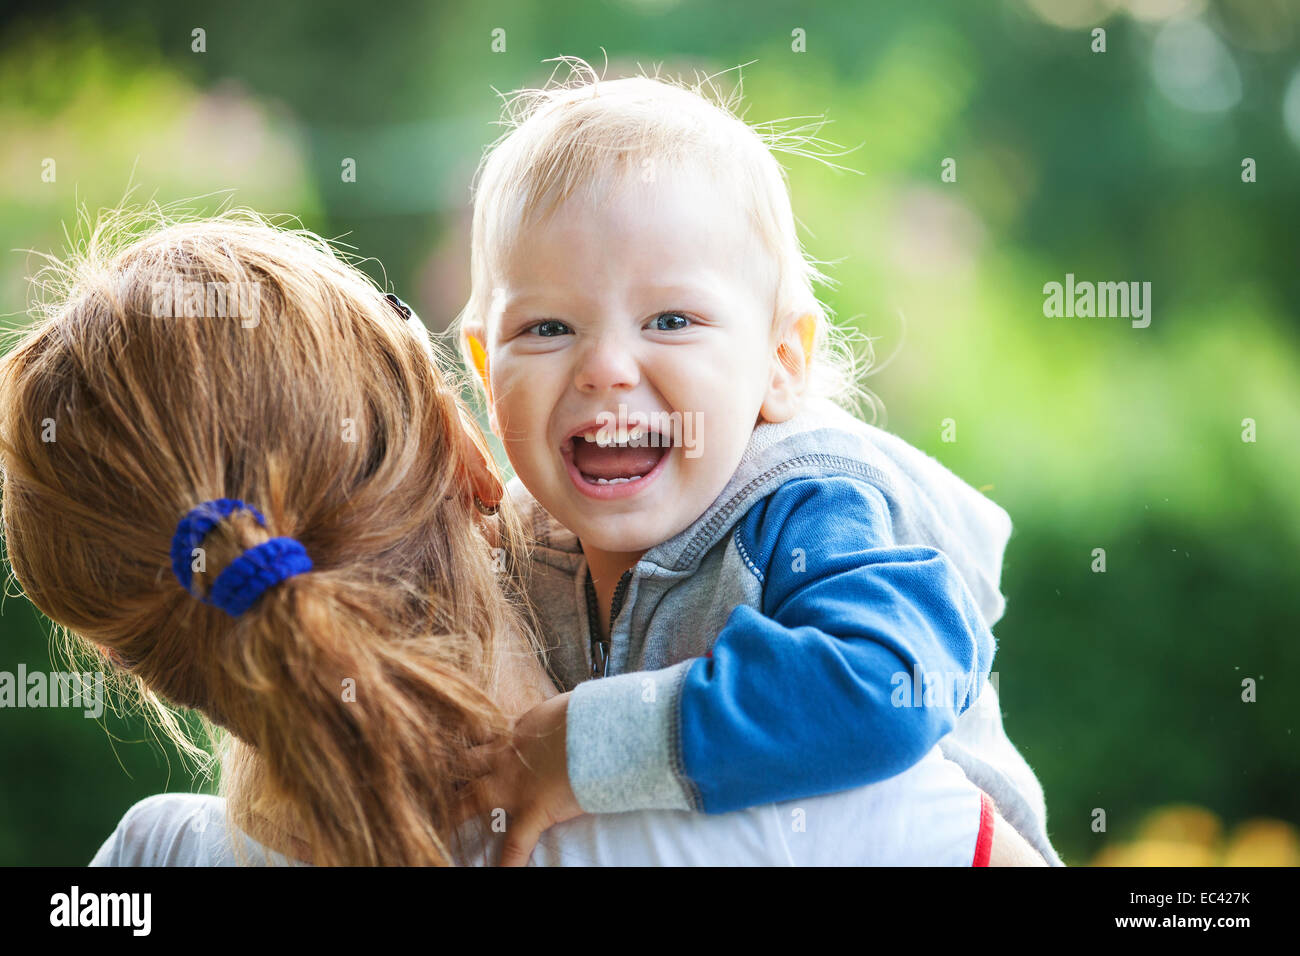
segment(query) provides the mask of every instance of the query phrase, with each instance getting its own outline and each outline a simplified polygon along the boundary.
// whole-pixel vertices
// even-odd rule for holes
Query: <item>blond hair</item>
[[[80,253],[45,274],[55,282],[44,315],[0,363],[0,464],[3,468],[3,524],[14,574],[29,599],[51,619],[128,670],[128,680],[172,733],[180,729],[166,702],[195,709],[228,733],[205,727],[222,744],[223,786],[233,821],[249,830],[282,834],[319,864],[440,864],[455,859],[456,781],[467,777],[465,746],[505,730],[506,719],[489,694],[500,662],[498,638],[524,626],[479,527],[460,442],[461,407],[422,343],[371,281],[314,235],[275,228],[250,212],[231,212],[213,220],[171,224],[115,214],[105,218]],[[169,545],[178,520],[199,503],[222,497],[243,498],[265,514],[265,528],[242,511],[221,522],[205,540],[206,569],[193,576],[202,594],[231,560],[274,535],[299,539],[315,566],[267,591],[246,613],[234,618],[185,592],[170,569]],[[233,316],[182,317],[179,306],[158,315],[158,293],[177,281],[255,286],[261,302],[256,326]],[[514,522],[506,522],[506,553],[513,555]]]
[[[814,287],[830,282],[799,241],[785,172],[774,153],[805,155],[825,161],[834,145],[817,136],[821,122],[795,126],[775,122],[757,126],[740,117],[740,88],[723,95],[711,77],[699,77],[692,83],[644,75],[605,81],[579,57],[560,57],[571,73],[565,82],[550,81],[541,89],[522,89],[506,96],[501,123],[507,130],[487,151],[475,178],[471,249],[471,295],[457,322],[462,354],[469,368],[478,364],[468,337],[484,338],[500,255],[521,231],[544,219],[581,190],[598,195],[649,171],[657,177],[667,170],[698,169],[733,187],[776,271],[773,325],[785,317],[811,314],[815,320],[807,395],[851,403],[857,399],[857,359],[846,335],[833,324]]]

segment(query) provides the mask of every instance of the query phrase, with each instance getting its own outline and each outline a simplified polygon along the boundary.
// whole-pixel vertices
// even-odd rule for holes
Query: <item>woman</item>
[[[172,862],[258,862],[257,852],[319,864],[437,864],[491,860],[502,816],[471,804],[462,785],[475,775],[470,746],[508,735],[514,717],[555,692],[536,655],[513,579],[520,537],[486,446],[404,311],[316,237],[274,229],[248,213],[151,229],[118,250],[114,237],[132,233],[114,218],[100,225],[80,258],[51,272],[56,287],[49,313],[0,364],[0,459],[4,472],[4,523],[13,570],[34,605],[113,662],[186,749],[197,752],[163,701],[200,711],[217,740],[228,821],[213,798],[170,796],[138,804],[98,857],[99,862],[169,863],[160,847],[189,848]],[[985,798],[936,752],[907,774],[860,791],[717,817],[638,813],[573,821],[548,833],[537,862],[957,862],[1033,858],[1009,827],[997,825]]]

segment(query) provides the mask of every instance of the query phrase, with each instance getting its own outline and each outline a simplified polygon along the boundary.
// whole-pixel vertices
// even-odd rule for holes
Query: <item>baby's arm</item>
[[[737,546],[764,589],[762,613],[744,605],[734,609],[708,658],[688,660],[661,671],[626,674],[583,683],[572,693],[567,712],[567,763],[573,795],[586,812],[615,812],[639,809],[691,809],[714,813],[837,791],[886,779],[910,767],[952,729],[958,716],[973,704],[990,670],[995,643],[967,589],[947,556],[931,548],[896,546],[884,496],[865,481],[841,477],[792,480],[753,509],[738,527]]]

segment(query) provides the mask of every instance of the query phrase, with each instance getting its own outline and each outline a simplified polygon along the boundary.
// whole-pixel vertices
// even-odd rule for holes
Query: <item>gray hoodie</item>
[[[643,808],[700,809],[682,775],[677,707],[686,668],[707,652],[736,606],[761,607],[763,582],[732,532],[749,510],[789,481],[843,475],[870,484],[884,498],[897,546],[921,546],[942,552],[956,569],[986,625],[991,628],[1006,608],[999,586],[1002,556],[1012,527],[1007,513],[930,457],[887,432],[861,422],[829,402],[814,402],[789,422],[758,425],[736,471],[722,493],[693,525],[647,552],[618,587],[606,661],[591,618],[595,610],[586,562],[576,537],[552,519],[516,479],[508,489],[535,539],[525,587],[538,615],[551,672],[561,686],[574,691],[569,703],[567,740],[571,785],[587,812],[612,812]],[[1039,782],[1003,730],[995,672],[939,746],[993,800],[1002,816],[1054,865],[1062,865],[1047,836],[1045,803]]]

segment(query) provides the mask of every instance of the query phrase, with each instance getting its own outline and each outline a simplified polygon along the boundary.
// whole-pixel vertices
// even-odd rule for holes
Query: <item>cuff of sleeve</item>
[[[571,694],[567,712],[566,748],[570,785],[580,806],[586,813],[607,813],[649,809],[694,809],[679,775],[679,746],[677,720],[682,682],[694,661],[689,659],[665,670],[624,674],[580,683]]]

